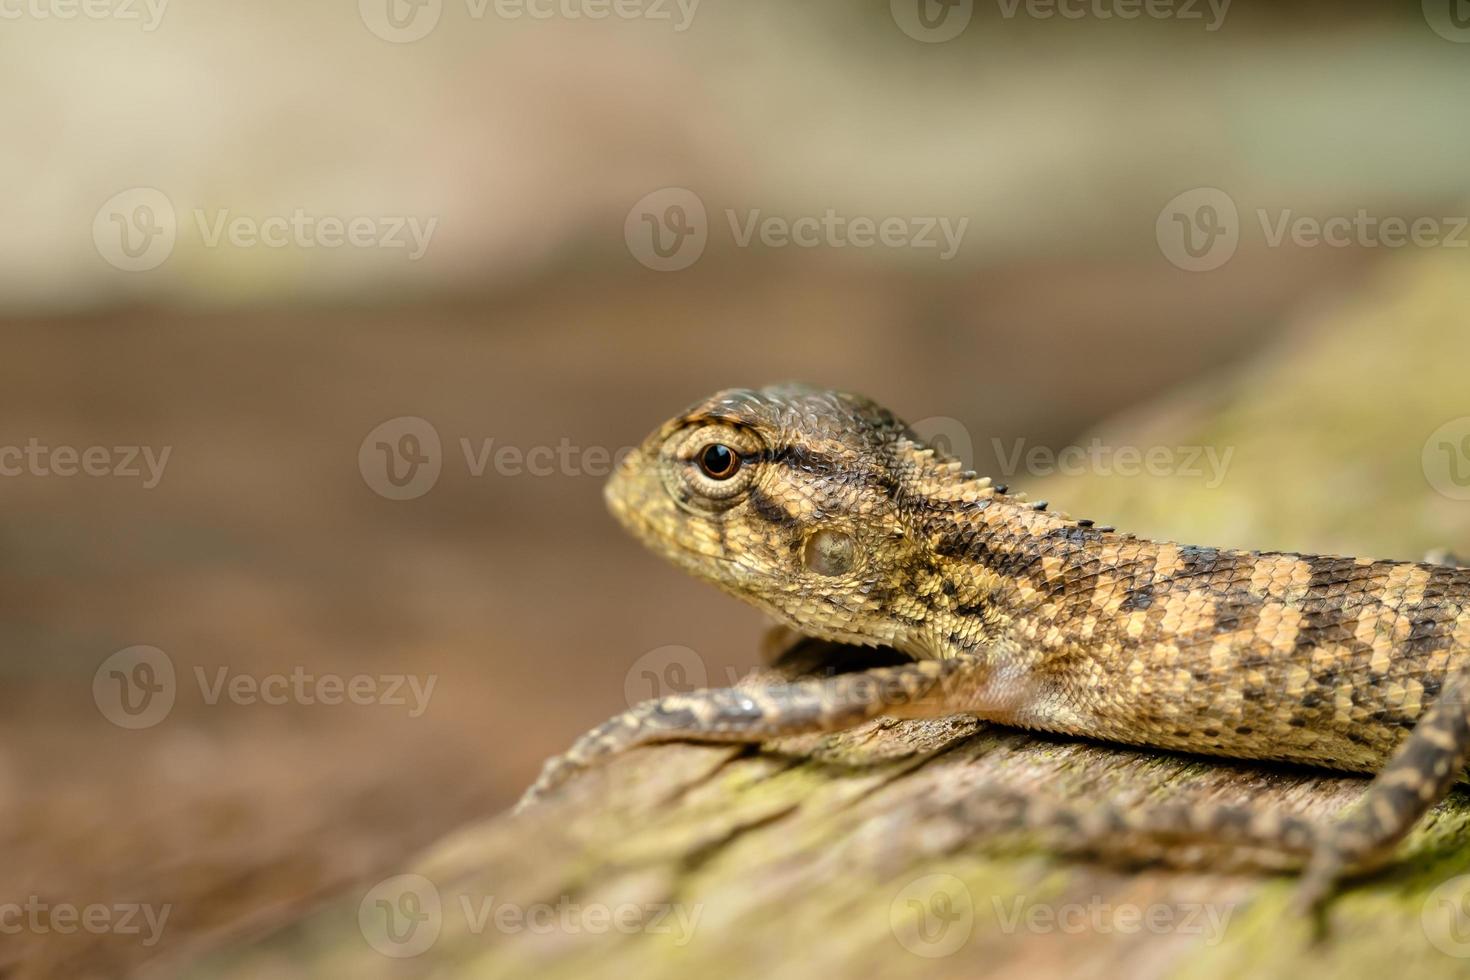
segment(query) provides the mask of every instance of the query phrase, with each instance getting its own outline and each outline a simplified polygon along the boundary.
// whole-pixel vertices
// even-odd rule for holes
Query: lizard
[[[877,717],[930,718],[966,714],[994,723],[1137,746],[1243,759],[1299,763],[1374,777],[1357,803],[1327,825],[1273,810],[1226,804],[1070,807],[989,786],[959,807],[967,820],[1055,830],[1077,850],[1127,850],[1128,839],[1158,858],[1225,843],[1255,856],[1260,867],[1301,871],[1294,907],[1318,914],[1342,881],[1388,863],[1397,844],[1465,772],[1470,740],[1470,569],[1440,564],[1213,548],[1149,540],[1061,513],[976,473],[928,445],[894,414],[862,396],[791,384],[719,392],[663,424],[622,460],[604,488],[613,517],[645,544],[686,571],[760,608],[793,636],[897,650],[910,660],[853,673],[765,686],[701,690],[647,701],[595,728],[546,765],[517,808],[527,808],[581,770],[624,748],[675,739],[750,744],[785,735],[844,730]]]

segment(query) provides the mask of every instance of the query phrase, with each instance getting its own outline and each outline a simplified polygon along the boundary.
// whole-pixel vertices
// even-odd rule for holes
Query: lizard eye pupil
[[[741,461],[739,455],[723,444],[711,444],[701,451],[698,458],[699,466],[706,476],[715,480],[725,480],[733,476],[740,469]]]

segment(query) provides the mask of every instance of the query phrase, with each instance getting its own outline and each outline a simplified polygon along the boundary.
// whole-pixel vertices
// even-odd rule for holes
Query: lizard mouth
[[[733,569],[742,567],[726,555],[701,549],[665,533],[637,507],[630,504],[624,495],[618,492],[615,483],[609,482],[605,494],[605,498],[610,511],[616,520],[635,537],[651,549],[677,562],[682,560],[691,563],[718,563],[722,568]]]

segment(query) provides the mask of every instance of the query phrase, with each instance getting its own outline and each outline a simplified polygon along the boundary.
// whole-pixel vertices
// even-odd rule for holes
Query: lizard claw
[[[1290,908],[1294,916],[1311,920],[1314,943],[1326,939],[1329,931],[1328,908],[1342,874],[1342,862],[1339,855],[1331,848],[1318,848],[1304,871],[1292,898]]]

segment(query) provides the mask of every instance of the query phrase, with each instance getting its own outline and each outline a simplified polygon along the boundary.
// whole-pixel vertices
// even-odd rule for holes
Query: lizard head
[[[792,385],[722,391],[659,427],[619,465],[604,491],[609,507],[618,520],[649,547],[686,570],[759,607],[801,633],[848,643],[883,643],[910,650],[919,642],[890,611],[921,551],[900,507],[899,446],[915,447],[915,436],[889,412],[859,396]]]

